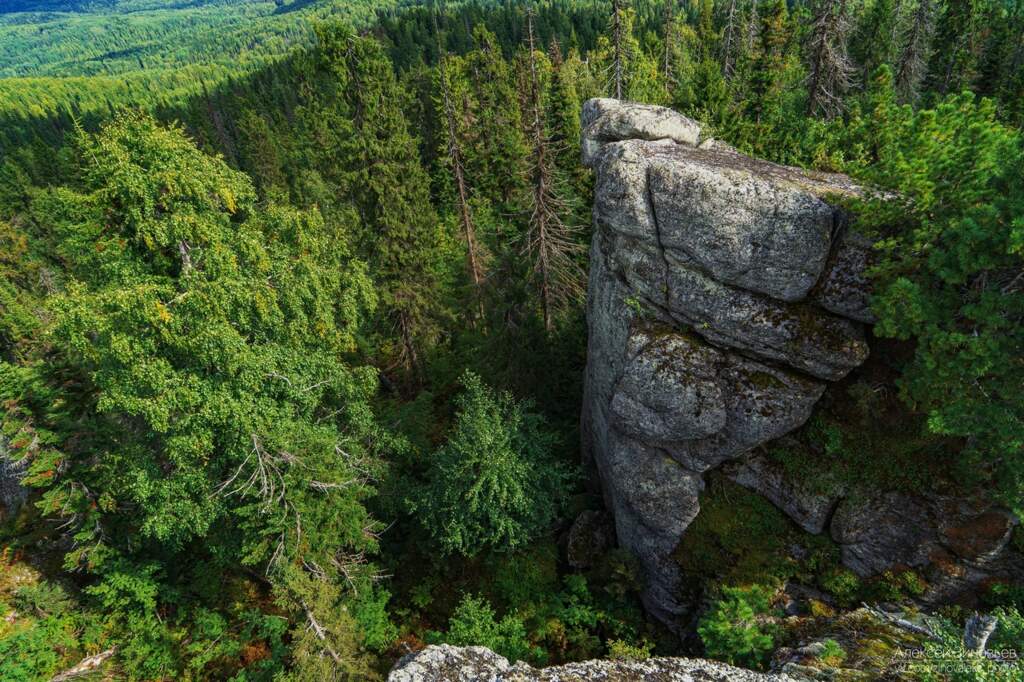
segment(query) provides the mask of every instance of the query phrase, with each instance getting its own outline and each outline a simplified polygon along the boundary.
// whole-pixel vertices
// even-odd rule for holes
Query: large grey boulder
[[[1007,511],[982,502],[938,495],[911,495],[887,490],[817,492],[790,477],[758,449],[804,425],[829,383],[841,380],[868,358],[865,325],[873,321],[867,272],[871,265],[871,244],[851,229],[845,199],[863,194],[846,176],[811,172],[752,159],[717,141],[700,140],[696,124],[666,109],[604,99],[587,102],[583,114],[584,162],[595,171],[594,222],[587,304],[588,352],[581,423],[583,452],[613,514],[618,542],[639,557],[645,580],[644,601],[650,612],[673,628],[690,612],[673,552],[698,512],[706,472],[719,469],[736,482],[763,495],[810,533],[828,532],[840,546],[843,563],[863,577],[911,567],[925,575],[930,601],[960,596],[993,577],[1024,575],[1024,556],[1006,549],[1016,519]]]
[[[581,428],[585,459],[593,464],[609,509],[614,513],[617,541],[639,558],[645,577],[644,601],[649,611],[671,627],[678,627],[690,606],[680,594],[681,574],[672,554],[684,532],[699,512],[704,473],[804,424],[829,381],[842,378],[868,356],[861,323],[842,315],[842,305],[828,311],[812,298],[819,280],[828,279],[839,228],[846,223],[831,196],[856,194],[856,188],[843,177],[815,174],[750,159],[720,144],[697,146],[699,131],[693,123],[667,110],[607,100],[588,101],[583,113],[585,162],[595,170],[594,232],[587,306],[589,338]]]
[[[784,674],[763,674],[708,660],[679,658],[653,658],[645,660],[593,660],[540,669],[521,662],[513,664],[503,657],[484,647],[454,647],[450,645],[431,646],[406,656],[397,663],[388,676],[388,682],[644,682],[656,680],[660,682],[784,682],[794,679]]]

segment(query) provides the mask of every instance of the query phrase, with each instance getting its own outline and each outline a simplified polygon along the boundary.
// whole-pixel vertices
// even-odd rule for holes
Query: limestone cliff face
[[[807,495],[763,460],[748,454],[804,424],[829,383],[840,380],[869,357],[864,327],[872,321],[864,272],[871,246],[846,229],[846,215],[836,204],[837,198],[861,192],[846,176],[808,172],[749,158],[716,141],[701,141],[697,124],[667,109],[600,99],[585,103],[582,122],[584,163],[595,171],[594,235],[591,248],[587,308],[589,336],[582,423],[585,456],[596,468],[607,503],[613,513],[619,543],[637,555],[646,573],[646,607],[664,622],[674,626],[687,607],[678,600],[679,568],[670,555],[698,513],[704,473],[720,468],[738,482],[760,492],[811,533],[829,532],[842,547],[844,563],[865,576],[901,560],[912,567],[951,547],[942,538],[941,524],[986,527],[987,539],[971,550],[977,558],[1002,551],[1015,521],[1007,512],[977,507],[940,519],[934,504],[885,496],[868,502]],[[908,509],[913,523],[893,522]]]
[[[594,660],[541,669],[537,669],[521,662],[513,665],[505,658],[484,647],[455,647],[448,645],[432,646],[403,658],[389,674],[388,682],[584,682],[600,680],[604,682],[786,682],[794,679],[784,674],[765,674],[744,670],[718,662],[696,659],[674,658],[656,658],[640,661]]]

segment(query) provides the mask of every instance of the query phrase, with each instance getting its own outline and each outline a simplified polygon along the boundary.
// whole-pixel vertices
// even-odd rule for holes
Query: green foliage
[[[353,614],[364,643],[366,647],[376,652],[381,653],[391,646],[398,636],[398,628],[391,622],[387,609],[387,605],[391,595],[387,590],[379,589],[367,589],[357,595],[353,605]]]
[[[463,392],[456,399],[457,414],[446,444],[432,455],[427,483],[409,503],[425,529],[437,542],[444,552],[469,556],[488,548],[516,549],[547,530],[565,498],[566,487],[571,479],[571,471],[555,459],[556,436],[548,429],[540,416],[531,412],[529,403],[516,402],[508,393],[498,393],[485,385],[478,376],[467,372],[462,377]]]
[[[836,667],[840,665],[847,657],[847,653],[839,643],[833,639],[827,639],[822,642],[823,648],[817,655],[818,661],[827,666]]]
[[[880,261],[874,272],[878,285],[874,308],[879,318],[876,334],[915,341],[915,351],[899,382],[902,397],[910,404],[927,413],[927,429],[934,434],[968,438],[967,456],[980,467],[994,467],[999,489],[1010,503],[1017,506],[1024,483],[1024,430],[1021,426],[1024,405],[1019,387],[1024,378],[1018,350],[1023,340],[1024,291],[1017,276],[1021,269],[1024,159],[1018,131],[997,122],[995,103],[966,94],[947,97],[932,110],[900,114],[879,152],[879,162],[870,175],[881,184],[898,190],[903,200],[868,202],[862,212],[879,238]]]
[[[512,615],[507,615],[499,621],[495,617],[494,611],[486,600],[466,594],[450,619],[448,630],[445,634],[435,635],[435,639],[459,646],[484,646],[496,652],[512,661],[525,660],[530,656],[531,650],[522,621]]]
[[[621,640],[611,640],[608,645],[608,657],[612,659],[621,660],[645,660],[651,656],[651,645],[646,642],[639,645],[633,645]]]
[[[237,68],[241,62],[254,67],[287,53],[297,45],[309,45],[312,41],[311,22],[337,16],[366,24],[384,4],[351,0],[310,3],[291,1],[287,7],[271,0],[206,0],[172,5],[154,0],[130,1],[121,0],[115,3],[95,2],[88,12],[68,14],[62,12],[80,12],[78,7],[55,12],[36,13],[32,4],[20,3],[0,11],[0,77],[30,75],[88,76],[169,69],[196,64],[216,64]]]
[[[758,667],[765,663],[774,646],[774,636],[772,627],[758,622],[757,617],[769,614],[771,607],[772,589],[759,585],[736,587],[722,586],[720,598],[713,602],[709,610],[698,623],[697,630],[708,656],[733,664]]]
[[[820,586],[832,595],[840,606],[847,607],[854,605],[859,597],[862,589],[861,581],[852,571],[842,568],[837,568],[823,575],[819,581]]]
[[[0,72],[28,77],[0,81],[0,427],[41,503],[3,529],[4,540],[33,553],[64,546],[76,582],[38,583],[0,596],[20,617],[0,625],[0,678],[37,680],[117,643],[117,667],[133,679],[372,679],[398,634],[414,638],[450,618],[453,637],[490,644],[536,662],[649,654],[657,632],[641,616],[637,566],[616,550],[585,574],[566,573],[549,533],[572,491],[585,334],[582,306],[574,306],[546,330],[524,241],[529,219],[528,79],[524,4],[453,3],[444,8],[361,2],[205,2],[16,0],[0,9]],[[777,161],[850,172],[901,197],[862,205],[858,227],[880,240],[876,331],[909,344],[876,343],[861,378],[830,392],[809,427],[770,456],[811,491],[855,495],[882,487],[914,492],[946,481],[1000,483],[1006,501],[1021,505],[1021,155],[1023,15],[1013,3],[938,2],[938,50],[924,31],[923,93],[900,72],[920,5],[877,0],[850,7],[857,80],[833,119],[806,117],[809,7],[773,0],[759,3],[624,4],[552,2],[533,7],[542,137],[567,226],[588,224],[592,178],[578,165],[579,103],[611,91],[616,29],[626,98],[674,105],[738,148]],[[907,571],[859,585],[827,538],[807,536],[764,500],[714,477],[676,556],[692,583],[818,583],[844,605],[861,598],[901,599],[921,592],[921,580]],[[710,650],[749,665],[761,660],[773,634],[758,623],[768,607],[751,590],[725,593],[702,622]],[[467,295],[464,236],[438,85],[443,50],[471,217],[480,247],[482,313]],[[1003,586],[988,596],[1003,609],[1020,608],[1016,586]],[[339,15],[373,29],[371,37],[321,19]],[[1002,644],[1021,636],[1008,610]],[[378,560],[394,578],[386,587],[374,580]],[[898,106],[894,83],[922,109]],[[970,88],[993,99],[936,95]],[[448,401],[467,369],[454,413]],[[426,530],[446,556],[420,542]],[[152,115],[114,113],[124,104]]]
[[[917,573],[909,569],[901,571],[886,571],[871,581],[867,588],[868,593],[876,600],[883,601],[897,602],[904,599],[917,597],[924,593],[927,586]]]

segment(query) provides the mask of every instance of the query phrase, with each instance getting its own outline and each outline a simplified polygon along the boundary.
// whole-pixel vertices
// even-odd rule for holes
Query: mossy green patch
[[[971,479],[970,473],[957,468],[959,443],[927,432],[923,415],[912,412],[899,400],[897,390],[878,375],[882,372],[869,366],[854,380],[831,387],[826,393],[813,416],[803,428],[786,441],[768,449],[768,456],[783,468],[788,477],[801,483],[808,491],[823,494],[861,495],[884,490],[920,491],[940,488],[945,482],[954,481],[960,487]]]
[[[688,529],[673,555],[686,575],[694,579],[710,579],[716,582],[732,584],[761,583],[780,583],[794,577],[813,580],[813,576],[834,566],[838,559],[838,551],[827,537],[810,535],[800,529],[766,499],[716,474],[708,477],[708,486],[700,501],[701,511]],[[794,556],[794,547],[802,548],[799,559]]]

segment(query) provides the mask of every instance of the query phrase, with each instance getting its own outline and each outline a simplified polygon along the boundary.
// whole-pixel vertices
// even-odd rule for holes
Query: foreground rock
[[[389,674],[388,682],[587,682],[591,681],[614,682],[760,682],[775,681],[784,682],[795,679],[783,674],[760,674],[711,661],[680,658],[654,658],[642,661],[594,660],[540,669],[536,669],[524,663],[510,664],[508,660],[483,647],[457,647],[442,645],[431,646],[403,658]]]
[[[698,124],[664,108],[597,100],[585,104],[583,118],[584,160],[596,173],[594,223],[588,302],[589,343],[582,422],[585,454],[598,470],[609,508],[614,512],[618,541],[638,556],[646,574],[645,606],[669,626],[675,625],[688,607],[676,598],[680,575],[670,555],[698,511],[703,474],[803,425],[829,381],[839,380],[867,358],[862,320],[866,319],[867,284],[856,270],[865,257],[855,239],[845,239],[846,219],[831,197],[860,191],[842,176],[810,173],[748,158],[721,144],[699,143]],[[828,510],[806,509],[807,524],[820,531]]]

